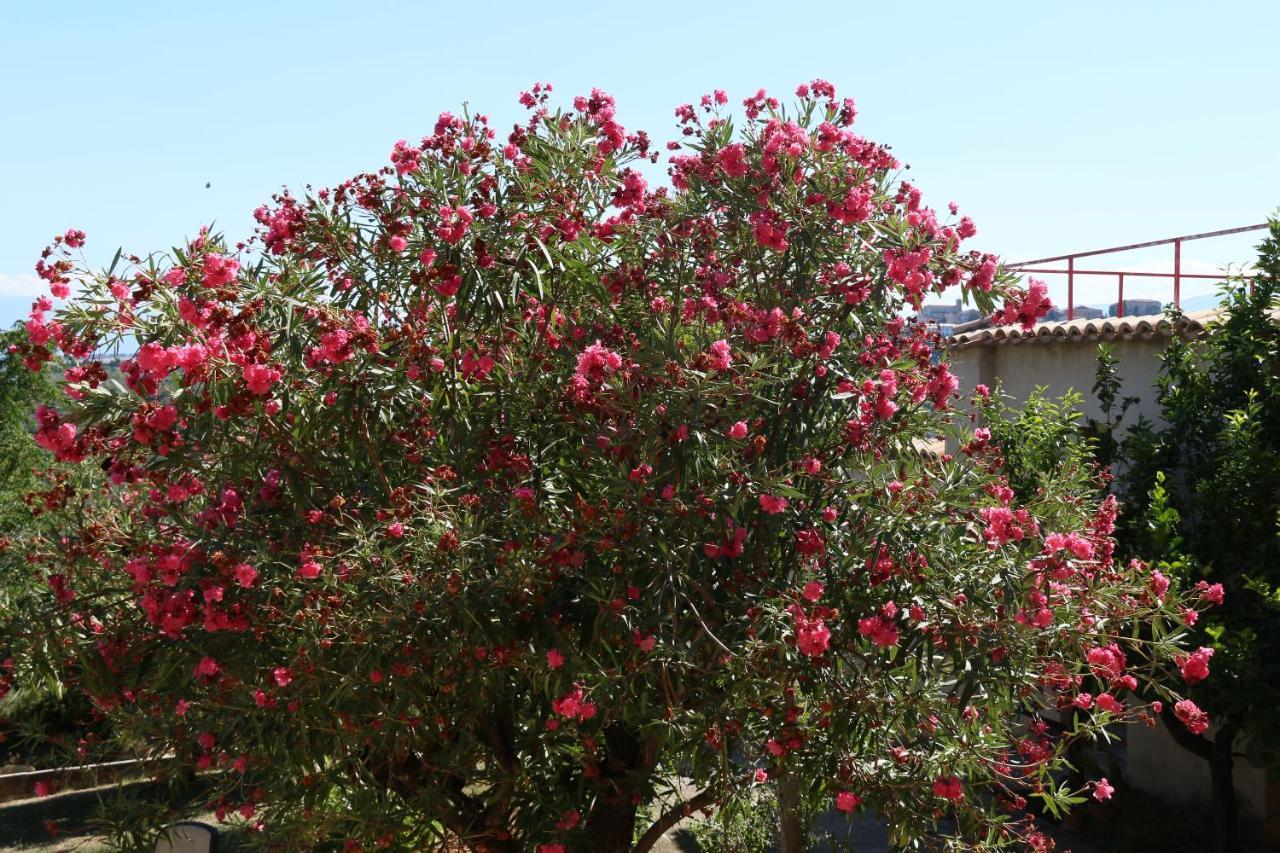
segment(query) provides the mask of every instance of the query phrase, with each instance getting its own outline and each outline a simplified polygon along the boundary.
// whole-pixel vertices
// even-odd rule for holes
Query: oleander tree
[[[1005,321],[1031,323],[1049,307],[1042,284],[1021,290],[992,255],[962,248],[974,223],[927,208],[889,150],[854,133],[854,104],[817,80],[800,88],[791,109],[760,91],[735,122],[720,91],[677,109],[681,140],[668,143],[669,185],[650,185],[661,153],[645,133],[625,130],[610,96],[597,90],[556,111],[543,84],[521,96],[530,118],[501,139],[482,115],[444,113],[420,143],[397,142],[385,168],[301,197],[283,193],[256,212],[259,233],[234,246],[208,231],[171,253],[121,258],[103,273],[88,270],[76,230],[56,239],[37,268],[67,305],[36,304],[22,355],[35,368],[58,353],[71,360],[64,403],[40,410],[37,440],[61,461],[101,467],[108,481],[90,513],[69,512],[60,534],[29,542],[29,557],[47,592],[5,625],[6,681],[64,670],[111,720],[120,743],[206,775],[211,804],[270,844],[350,850],[461,844],[475,851],[646,850],[683,815],[740,804],[756,785],[780,784],[796,806],[878,811],[903,845],[943,831],[965,844],[1049,846],[1027,819],[1030,796],[1055,810],[1111,790],[1104,779],[1070,790],[1052,778],[1072,740],[1101,736],[1110,723],[1151,718],[1161,703],[1135,698],[1140,684],[1170,704],[1181,697],[1148,677],[1179,652],[1175,630],[1213,595],[1179,596],[1143,565],[1113,559],[1114,500],[1101,500],[1087,466],[1075,466],[1016,501],[988,433],[956,414],[957,386],[926,327],[904,318],[925,297],[952,286]],[[1076,730],[1056,736],[1043,718],[1074,706]],[[101,361],[123,351],[122,382],[108,378]],[[964,446],[953,459],[935,440],[954,433]]]

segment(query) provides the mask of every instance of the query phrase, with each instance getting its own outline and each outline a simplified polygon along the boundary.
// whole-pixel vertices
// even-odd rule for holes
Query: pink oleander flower
[[[995,322],[1007,324],[1019,323],[1024,330],[1032,329],[1038,320],[1050,311],[1052,304],[1047,294],[1047,287],[1042,281],[1030,279],[1026,290],[1021,294],[1018,301],[1008,300],[1003,309],[994,315]]]
[[[1099,679],[1106,680],[1117,678],[1122,675],[1126,665],[1126,659],[1119,647],[1114,643],[1104,647],[1094,647],[1086,650],[1086,658],[1094,673]]]
[[[738,421],[733,424],[728,431],[728,436],[733,439],[738,440],[744,439],[748,434],[748,429],[747,424],[743,421]]]
[[[718,151],[716,157],[718,165],[729,178],[738,178],[746,176],[749,171],[749,166],[746,160],[746,147],[740,143],[733,143],[722,148]]]
[[[867,637],[877,646],[888,647],[896,645],[899,641],[900,635],[899,629],[893,619],[881,614],[858,620],[858,634]]]
[[[1182,676],[1187,684],[1194,684],[1207,678],[1210,673],[1209,662],[1214,654],[1214,649],[1206,647],[1201,647],[1190,654],[1175,656],[1175,662],[1179,667]]]
[[[861,804],[862,800],[860,796],[856,795],[849,791],[841,791],[836,794],[835,799],[835,808],[839,811],[845,813],[851,813],[857,809]]]
[[[779,253],[785,252],[789,245],[787,239],[788,227],[780,218],[777,213],[771,210],[757,210],[748,215],[748,219],[753,225],[753,234],[757,242],[763,247]]]
[[[207,287],[218,287],[228,285],[235,281],[240,265],[239,261],[232,257],[209,253],[203,256],[203,265],[202,282]]]
[[[964,798],[963,784],[956,776],[942,776],[934,780],[933,785],[933,791],[935,795],[943,799],[951,801],[958,801]]]
[[[1215,605],[1222,605],[1224,598],[1224,590],[1222,584],[1218,583],[1210,584],[1202,580],[1195,585],[1194,590],[1205,600]]]
[[[259,575],[258,571],[254,567],[247,563],[241,563],[232,570],[239,585],[246,588],[253,586]]]
[[[194,669],[194,674],[198,677],[211,678],[217,675],[221,670],[220,665],[211,657],[205,656],[199,661]]]
[[[1100,802],[1110,799],[1114,793],[1115,789],[1109,782],[1106,777],[1102,777],[1094,783],[1093,799]]]
[[[796,633],[797,648],[804,654],[811,657],[821,657],[829,647],[831,632],[822,619],[810,620],[806,619],[797,624]]]
[[[595,716],[597,709],[595,704],[584,700],[585,693],[581,687],[575,687],[573,690],[552,703],[553,711],[563,717],[583,721],[589,720]]]
[[[1095,705],[1101,711],[1107,712],[1117,716],[1123,714],[1124,710],[1124,705],[1116,697],[1109,693],[1101,693],[1095,699]]]
[[[607,375],[617,371],[622,367],[623,361],[620,355],[604,346],[598,341],[588,346],[577,357],[576,376],[587,381],[598,385]]]
[[[725,371],[730,369],[733,359],[730,346],[726,339],[720,339],[711,344],[707,352],[708,359],[711,367],[719,371]]]
[[[419,167],[422,151],[410,145],[407,141],[402,139],[396,142],[390,158],[395,167],[398,174],[403,175],[414,171]]]
[[[464,206],[451,207],[445,205],[439,209],[441,223],[436,230],[436,234],[445,242],[451,245],[458,244],[467,233],[474,218],[470,210]]]
[[[1207,714],[1203,711],[1191,700],[1184,699],[1176,703],[1174,707],[1174,714],[1192,734],[1199,735],[1206,731],[1209,726],[1209,719]]]
[[[779,514],[785,511],[789,504],[788,498],[766,494],[759,495],[759,504],[763,511],[769,514]]]
[[[796,550],[803,555],[814,555],[821,554],[826,548],[826,539],[816,530],[808,528],[797,531],[795,539],[796,543]]]
[[[1059,533],[1052,533],[1045,537],[1044,554],[1054,554],[1061,550],[1069,550],[1076,558],[1087,559],[1093,556],[1094,549],[1093,543],[1076,533],[1065,534]]]
[[[267,365],[252,363],[244,366],[242,370],[243,378],[248,389],[251,393],[261,396],[270,393],[272,386],[282,377],[282,371],[278,368]]]

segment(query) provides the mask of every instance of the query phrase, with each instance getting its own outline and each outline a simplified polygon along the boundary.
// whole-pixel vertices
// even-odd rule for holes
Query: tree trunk
[[[1210,765],[1215,817],[1215,845],[1217,853],[1233,853],[1239,849],[1239,823],[1233,776],[1233,746],[1235,738],[1235,727],[1225,727],[1216,734],[1215,754],[1210,761]]]
[[[808,836],[799,789],[799,782],[789,770],[783,770],[778,778],[779,844],[780,853],[804,853],[807,849]]]
[[[646,776],[651,769],[653,758],[652,747],[641,743],[633,731],[619,722],[608,724],[604,731],[604,761],[600,764],[595,802],[586,817],[584,828],[591,850],[603,853],[627,853],[631,848],[636,826],[636,778]]]
[[[585,824],[585,833],[591,850],[603,853],[626,853],[631,850],[636,824],[636,805],[628,798],[624,800],[596,801]]]
[[[1233,853],[1238,849],[1238,822],[1231,763],[1214,762],[1210,764],[1215,816],[1215,848],[1218,853]]]
[[[1221,725],[1212,741],[1201,735],[1193,735],[1185,728],[1166,703],[1161,715],[1166,728],[1176,743],[1206,761],[1209,765],[1215,824],[1215,853],[1235,853],[1239,848],[1239,818],[1233,778],[1234,760],[1233,749],[1239,726],[1233,722],[1226,722]]]

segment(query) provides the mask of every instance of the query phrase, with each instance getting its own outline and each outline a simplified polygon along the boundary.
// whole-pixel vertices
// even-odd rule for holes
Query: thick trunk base
[[[631,849],[636,827],[636,806],[628,802],[605,802],[597,801],[589,816],[585,827],[591,850],[603,853],[628,853]]]
[[[1219,755],[1210,761],[1215,819],[1215,846],[1217,853],[1234,853],[1239,850],[1239,824],[1233,777],[1233,758],[1228,750],[1224,758],[1219,750]]]
[[[778,781],[779,835],[779,843],[780,853],[806,853],[808,842],[808,834],[797,780],[790,772],[782,774]]]

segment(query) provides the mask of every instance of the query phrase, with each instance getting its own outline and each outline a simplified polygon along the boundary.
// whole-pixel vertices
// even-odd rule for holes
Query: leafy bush
[[[960,459],[921,452],[922,439],[959,430],[950,410],[957,386],[924,326],[901,319],[928,294],[958,284],[983,309],[1030,324],[1049,307],[1040,284],[1020,292],[991,256],[959,248],[975,231],[968,218],[944,223],[898,175],[891,152],[852,133],[854,105],[815,80],[789,112],[763,93],[745,100],[745,125],[736,131],[719,92],[678,110],[685,142],[671,146],[671,187],[650,188],[640,167],[658,158],[646,134],[625,132],[609,95],[596,91],[553,113],[541,86],[523,96],[532,117],[499,142],[483,116],[444,114],[420,144],[396,143],[390,166],[300,199],[285,193],[256,213],[262,230],[243,248],[203,232],[187,246],[94,273],[76,267],[81,232],[60,237],[38,268],[57,292],[77,276],[84,291],[55,314],[37,304],[23,356],[36,367],[59,350],[74,360],[65,408],[40,410],[37,439],[64,462],[101,466],[110,480],[100,509],[68,515],[63,536],[36,541],[30,553],[48,591],[2,632],[14,680],[64,671],[110,715],[122,740],[217,774],[215,804],[284,846],[424,848],[449,836],[475,850],[646,850],[676,819],[782,777],[807,808],[876,809],[904,845],[948,823],[967,844],[1043,843],[1023,819],[1026,792],[1062,806],[1086,794],[1051,783],[1064,749],[1114,721],[1149,717],[1153,706],[1120,698],[1137,684],[1133,625],[1144,625],[1156,658],[1177,653],[1172,629],[1205,603],[1164,594],[1143,567],[1113,560],[1114,501],[1100,501],[1080,476],[1050,478],[1016,501],[988,434],[966,434]],[[680,774],[700,791],[646,828],[636,821]],[[1076,733],[1054,738],[1035,715],[1070,705],[1084,710]],[[101,358],[140,343],[113,382]]]
[[[1224,313],[1195,340],[1174,339],[1163,355],[1158,397],[1163,424],[1143,423],[1128,432],[1120,453],[1126,464],[1118,485],[1131,509],[1125,545],[1151,560],[1156,569],[1186,587],[1215,585],[1225,590],[1225,604],[1191,626],[1190,640],[1212,656],[1216,677],[1195,683],[1189,692],[1219,726],[1213,737],[1191,736],[1174,726],[1180,744],[1209,761],[1219,805],[1219,849],[1237,849],[1233,826],[1234,802],[1231,774],[1236,752],[1242,747],[1250,763],[1274,767],[1280,757],[1280,600],[1280,222],[1272,220],[1269,237],[1260,245],[1255,278],[1231,278],[1221,290]]]
[[[42,477],[36,472],[48,464],[48,457],[35,442],[33,410],[39,405],[52,403],[57,397],[56,363],[34,371],[24,364],[17,348],[27,343],[27,332],[19,326],[0,334],[0,612],[21,614],[42,585],[32,573],[27,560],[27,547],[33,537],[60,533],[61,521],[43,517],[42,501],[31,499],[34,494],[58,482],[63,489],[72,488],[61,466],[52,466]],[[82,693],[66,691],[56,675],[28,681],[22,689],[0,699],[0,764],[52,765],[65,756],[74,756],[82,741],[102,737],[104,723]]]
[[[1019,407],[1011,406],[1002,393],[1002,388],[998,383],[994,390],[979,398],[983,422],[990,433],[992,444],[999,449],[1002,473],[1019,499],[1028,500],[1064,477],[1091,477],[1095,444],[1086,437],[1083,417],[1079,410],[1082,400],[1079,392],[1071,391],[1056,399],[1049,397],[1045,387],[1036,387]]]
[[[762,786],[754,790],[750,790],[724,805],[712,819],[693,821],[688,831],[703,853],[755,853],[775,846],[780,815],[776,796],[771,786]]]
[[[54,401],[56,389],[47,371],[32,371],[9,349],[26,343],[26,333],[20,326],[0,334],[0,531],[12,531],[23,525],[29,515],[22,497],[36,486],[34,471],[43,463],[42,455],[32,437],[34,425],[31,413],[36,405]]]

